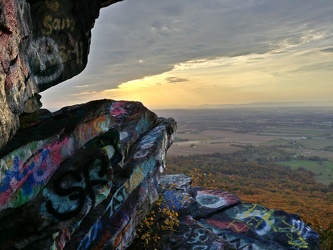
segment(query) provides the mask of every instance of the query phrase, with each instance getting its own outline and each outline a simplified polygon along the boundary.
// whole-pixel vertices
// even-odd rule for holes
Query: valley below
[[[317,229],[329,227],[333,222],[330,218],[333,211],[333,115],[330,108],[322,107],[290,107],[276,108],[272,107],[248,108],[241,107],[212,110],[157,110],[158,115],[166,117],[173,116],[178,124],[177,134],[167,156],[167,173],[185,173],[192,177],[194,185],[198,185],[214,189],[224,189],[237,195],[245,202],[254,202],[271,208],[278,209],[297,214]]]

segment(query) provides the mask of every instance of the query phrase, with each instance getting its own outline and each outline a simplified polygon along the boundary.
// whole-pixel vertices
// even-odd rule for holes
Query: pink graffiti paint
[[[55,239],[56,244],[58,248],[56,249],[63,249],[68,241],[69,241],[71,237],[71,233],[69,232],[68,228],[64,228]]]
[[[127,102],[123,101],[118,101],[120,102],[116,102],[112,104],[111,111],[110,111],[112,115],[112,116],[116,116],[121,115],[127,112],[126,111],[122,106]]]

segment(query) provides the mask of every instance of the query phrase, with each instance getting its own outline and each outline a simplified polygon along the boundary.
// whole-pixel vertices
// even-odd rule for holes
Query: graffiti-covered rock
[[[95,20],[99,15],[100,8],[119,2],[121,0],[53,0],[0,0],[0,117],[0,148],[10,140],[16,132],[19,126],[19,115],[23,113],[31,113],[39,109],[41,105],[39,92],[58,84],[80,73],[86,67],[90,44],[91,33]]]
[[[172,136],[177,126],[173,119],[159,118],[140,103],[108,100],[101,100],[64,108],[54,113],[42,112],[31,114],[32,118],[25,117],[24,125],[7,145],[0,150],[0,249],[52,249],[89,249],[94,247],[100,249],[125,249],[133,239],[136,227],[158,197],[157,191],[159,175],[164,169],[166,152],[172,142]]]
[[[30,5],[31,21],[31,36],[24,45],[25,47],[25,59],[33,82],[37,84],[39,91],[42,91],[55,85],[80,73],[86,66],[90,46],[91,30],[94,26],[95,20],[99,15],[100,8],[120,1],[111,1],[89,0],[38,0],[36,1],[28,1]]]
[[[257,204],[249,203],[243,203],[235,196],[225,191],[219,190],[208,190],[198,187],[190,187],[190,178],[182,174],[180,175],[170,175],[162,176],[159,189],[165,200],[165,205],[179,212],[180,226],[173,232],[169,232],[168,238],[163,238],[159,244],[161,249],[256,249],[260,250],[295,249],[319,249],[319,238],[318,234],[302,221],[298,215],[293,214],[289,214],[283,211],[270,209]]]

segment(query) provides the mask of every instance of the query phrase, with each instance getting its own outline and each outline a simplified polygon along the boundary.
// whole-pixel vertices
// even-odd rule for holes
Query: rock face
[[[101,8],[120,1],[119,0],[0,0],[0,117],[0,149],[14,135],[19,126],[19,115],[25,112],[30,113],[35,111],[41,107],[39,92],[57,84],[78,74],[85,68],[90,45],[91,30]]]
[[[163,195],[166,202],[163,206],[169,206],[169,208],[178,211],[180,222],[179,228],[172,232],[160,242],[160,249],[256,249],[260,250],[297,249],[319,249],[319,243],[318,234],[305,224],[297,215],[285,213],[285,212],[266,208],[257,204],[247,203],[243,203],[235,196],[225,191],[207,190],[199,187],[195,188],[190,187],[190,178],[184,175],[170,175],[161,177],[160,187],[159,192]]]
[[[176,125],[173,119],[160,118],[137,102],[118,102],[110,100],[100,100],[81,105],[64,108],[53,114],[45,114],[37,119],[31,119],[31,123],[24,121],[25,125],[0,152],[0,249],[86,249],[90,248],[123,249],[134,239],[135,228],[157,198],[157,188],[159,176],[164,167],[166,150],[171,144]]]

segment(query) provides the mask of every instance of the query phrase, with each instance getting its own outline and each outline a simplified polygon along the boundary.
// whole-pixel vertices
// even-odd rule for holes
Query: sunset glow
[[[324,0],[313,5],[309,3],[304,6],[298,1],[304,11],[315,7],[317,11],[307,18],[302,14],[300,9],[290,10],[286,0],[279,4],[271,0],[264,3],[255,0],[250,4],[230,5],[230,1],[225,0],[218,4],[212,0],[206,1],[220,7],[202,10],[194,4],[191,12],[184,7],[181,14],[169,8],[162,18],[164,23],[157,18],[145,16],[145,8],[140,9],[135,13],[142,17],[142,38],[136,44],[126,40],[122,47],[115,43],[103,42],[101,31],[109,26],[110,32],[120,40],[122,32],[128,31],[127,37],[140,36],[135,23],[122,24],[121,19],[133,10],[126,10],[127,5],[150,5],[155,11],[175,5],[176,0],[166,4],[162,1],[157,1],[153,4],[148,0],[137,3],[127,0],[101,12],[101,17],[97,21],[93,35],[92,48],[87,69],[77,77],[43,93],[43,103],[47,106],[53,108],[96,99],[106,98],[120,100],[133,100],[143,102],[146,106],[154,108],[167,108],[188,107],[206,104],[232,104],[258,102],[332,102],[333,90],[333,29],[329,23],[333,23],[333,18],[330,14],[329,9],[333,10],[333,5]],[[195,25],[194,13],[205,14],[207,18],[205,22],[208,28],[200,29],[203,24]],[[222,16],[228,10],[239,18]],[[65,86],[67,90],[61,98],[55,99]],[[196,33],[187,33],[196,27]],[[243,29],[248,21],[249,30]],[[268,8],[266,12],[261,11],[263,7]],[[126,51],[133,51],[125,57]],[[152,42],[150,47],[145,47],[148,43]],[[235,25],[240,30],[235,30]],[[100,67],[95,64],[96,60]],[[114,21],[119,20],[119,24]],[[182,39],[185,44],[181,44]]]

